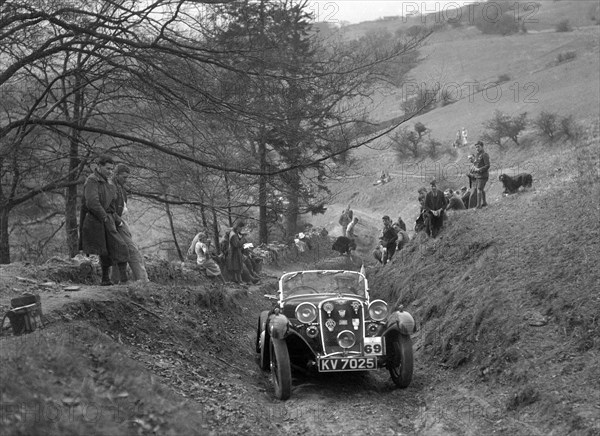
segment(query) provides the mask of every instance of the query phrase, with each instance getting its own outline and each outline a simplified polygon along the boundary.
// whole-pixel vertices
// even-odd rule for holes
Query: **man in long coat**
[[[128,248],[129,258],[128,262],[132,272],[133,280],[147,282],[149,281],[143,258],[137,246],[133,241],[131,231],[122,216],[127,212],[127,192],[125,186],[130,173],[130,168],[126,165],[121,163],[116,166],[112,180],[114,186],[116,190],[115,210],[117,214],[121,219],[121,225],[117,229],[123,240],[127,244]],[[111,280],[115,283],[121,281],[119,269],[113,266],[111,273]]]
[[[242,230],[245,225],[245,221],[239,220],[234,225],[229,236],[229,245],[226,259],[227,265],[227,269],[233,276],[233,281],[236,283],[242,283],[243,256],[242,251],[243,247],[242,236]]]
[[[116,264],[121,274],[121,278],[123,282],[127,280],[126,265],[128,258],[128,248],[116,228],[122,223],[115,211],[116,188],[109,182],[114,166],[114,161],[110,156],[102,155],[97,162],[97,167],[84,183],[82,203],[80,214],[80,249],[86,254],[99,254],[102,271],[102,278],[101,285],[105,286],[112,285],[109,275],[111,265]]]

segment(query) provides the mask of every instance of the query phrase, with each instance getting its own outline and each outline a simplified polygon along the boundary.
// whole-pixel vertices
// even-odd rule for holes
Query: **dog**
[[[504,187],[504,194],[512,194],[517,192],[520,187],[528,188],[532,187],[533,179],[531,174],[527,173],[521,173],[513,178],[505,174],[500,174],[499,179],[502,183]]]
[[[332,250],[337,251],[341,254],[339,255],[349,254],[350,256],[352,250],[354,250],[357,248],[356,244],[354,240],[344,236],[341,236],[337,238],[332,246]]]

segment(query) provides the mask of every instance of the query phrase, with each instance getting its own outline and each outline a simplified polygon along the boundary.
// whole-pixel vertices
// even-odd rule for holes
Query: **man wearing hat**
[[[472,174],[474,178],[474,184],[471,195],[469,208],[476,206],[477,209],[487,206],[484,188],[489,178],[490,159],[488,154],[483,149],[484,145],[482,141],[478,141],[475,145],[476,151],[473,162],[473,169]],[[476,205],[475,202],[475,192],[476,194]]]
[[[127,214],[127,199],[126,184],[131,171],[127,165],[121,163],[116,166],[112,180],[112,182],[116,189],[117,194],[116,201],[116,213],[121,219],[121,223],[117,228],[121,237],[126,244],[128,249],[129,257],[128,262],[132,272],[132,277],[134,281],[142,281],[147,282],[149,281],[143,258],[137,246],[133,241],[131,232],[123,216]],[[111,279],[113,283],[126,282],[127,276],[123,269],[118,269],[113,266],[111,273]]]
[[[444,213],[447,203],[446,199],[442,192],[437,189],[437,184],[435,180],[430,181],[431,191],[427,193],[423,207],[426,212],[426,217],[425,221],[426,229],[426,233],[430,236],[435,238],[439,232],[443,225]]]

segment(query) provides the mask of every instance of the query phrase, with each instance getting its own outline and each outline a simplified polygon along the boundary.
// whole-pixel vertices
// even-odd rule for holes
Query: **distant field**
[[[519,12],[510,12],[516,17],[525,20],[525,28],[530,31],[536,31],[553,30],[558,22],[568,20],[572,27],[579,27],[597,25],[600,15],[600,7],[597,1],[589,0],[568,0],[553,1],[534,1],[508,2],[520,6]],[[431,25],[439,23],[444,20],[461,17],[461,22],[467,26],[473,24],[473,14],[483,14],[482,10],[483,6],[463,6],[460,13],[450,9],[440,9],[435,13],[435,3],[415,2],[406,2],[411,4],[410,8],[417,8],[424,16],[399,17],[394,19],[370,21],[347,26],[342,29],[346,38],[357,39],[370,32],[386,30],[394,34],[397,30],[404,30],[416,25]],[[486,11],[486,16],[494,17],[495,6],[490,6]],[[497,5],[502,1],[491,1]],[[480,1],[477,5],[482,5],[486,2]],[[455,2],[459,5],[464,2]]]

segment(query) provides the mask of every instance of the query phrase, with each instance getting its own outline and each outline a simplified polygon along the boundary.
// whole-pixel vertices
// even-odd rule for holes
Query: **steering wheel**
[[[318,292],[317,290],[309,286],[302,285],[302,286],[295,287],[292,291],[292,295],[298,294],[302,294],[306,293],[311,294],[317,294]]]

